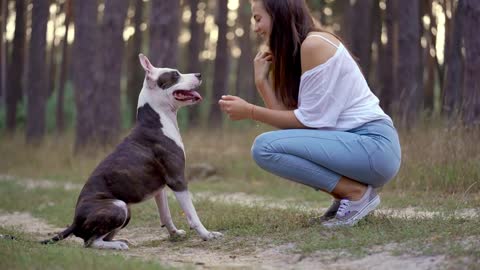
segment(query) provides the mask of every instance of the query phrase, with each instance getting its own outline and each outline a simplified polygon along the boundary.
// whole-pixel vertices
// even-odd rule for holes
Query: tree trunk
[[[177,61],[178,47],[178,38],[180,27],[180,20],[181,16],[180,11],[180,1],[176,0],[151,0],[151,10],[149,28],[150,26],[150,45],[149,58],[154,66],[159,67],[177,68],[178,60]]]
[[[463,88],[463,60],[462,52],[463,30],[463,19],[465,7],[465,1],[459,0],[457,5],[449,32],[447,32],[445,56],[445,80],[443,88],[443,102],[442,110],[443,114],[452,119],[458,112],[461,101],[461,95]]]
[[[133,124],[136,120],[138,98],[140,91],[141,91],[144,77],[144,72],[140,65],[138,56],[142,49],[142,34],[140,27],[143,21],[143,4],[144,6],[143,0],[134,0],[135,11],[134,22],[133,22],[135,31],[134,35],[130,39],[129,44],[128,69],[128,84],[127,91],[128,97],[129,107],[132,117]]]
[[[46,36],[47,24],[49,16],[49,0],[38,0],[33,2],[32,17],[32,32],[31,37],[29,59],[30,57],[27,85],[27,110],[26,133],[26,139],[28,143],[38,144],[42,139],[45,133],[47,90],[48,82],[46,76],[46,69],[47,65],[46,60]]]
[[[83,0],[81,1],[73,1],[73,5],[75,28],[75,39],[73,47],[73,79],[75,91],[76,117],[76,127],[75,152],[78,152],[88,145],[95,143],[95,136],[97,128],[96,123],[95,94],[97,66],[96,62],[97,42],[97,21],[93,18],[97,18],[97,0]]]
[[[421,18],[428,17],[430,21],[429,27],[426,30],[422,23],[421,31],[421,35],[426,41],[426,45],[424,49],[422,45],[422,60],[421,64],[424,68],[425,72],[425,77],[421,79],[424,85],[423,89],[424,95],[424,107],[427,112],[432,113],[434,108],[433,109],[434,101],[434,91],[435,81],[434,64],[435,56],[431,56],[431,50],[435,50],[435,36],[432,32],[432,28],[436,28],[436,22],[435,18],[432,13],[432,0],[422,0],[420,3]]]
[[[463,18],[465,10],[465,4],[464,0],[460,0],[455,10],[453,19],[451,23],[450,30],[447,34],[449,38],[446,38],[445,62],[444,75],[445,78],[443,90],[442,113],[449,118],[452,118],[459,113],[459,106],[461,103],[461,95],[463,87],[464,60],[462,55],[463,25]]]
[[[421,67],[420,26],[420,15],[418,3],[410,5],[410,4],[403,3],[398,6],[398,29],[402,31],[398,31],[398,65],[396,71],[396,75],[398,86],[397,90],[400,94],[400,102],[398,107],[401,119],[401,125],[408,128],[413,127],[416,122],[420,107],[423,101],[422,92],[418,90],[422,89],[421,81],[422,71]]]
[[[56,24],[55,22],[58,15],[61,9],[57,9],[57,12],[53,14],[51,18],[48,19],[53,23],[52,35],[53,33],[53,38],[52,43],[50,47],[49,53],[48,70],[47,93],[47,97],[50,97],[53,93],[55,89],[56,85],[56,76],[57,72],[56,53],[57,50],[55,42],[56,36],[55,38],[56,32]]]
[[[229,64],[228,47],[226,35],[228,30],[227,19],[228,8],[227,7],[227,1],[222,0],[218,0],[217,5],[216,24],[218,27],[218,39],[216,49],[216,55],[214,67],[214,73],[213,92],[210,110],[209,125],[213,127],[220,127],[222,123],[222,115],[217,102],[226,92],[228,88],[229,68]]]
[[[57,93],[56,112],[56,126],[58,134],[63,134],[65,130],[65,125],[64,98],[65,88],[69,67],[69,54],[68,35],[71,18],[72,15],[71,0],[66,0],[63,7],[65,14],[65,34],[64,38],[62,42],[62,60],[60,74],[59,85]]]
[[[6,124],[7,132],[12,133],[14,132],[16,128],[17,106],[23,94],[23,76],[25,59],[26,49],[26,0],[16,0],[15,5],[16,18],[15,25],[15,30],[13,42],[12,55],[9,65],[9,71],[8,69],[9,78],[7,82],[6,97]]]
[[[189,0],[188,2],[191,13],[191,18],[189,24],[189,29],[191,34],[191,38],[188,47],[188,54],[189,54],[187,62],[188,62],[186,71],[190,73],[200,73],[202,70],[200,66],[200,59],[199,57],[202,46],[204,40],[203,29],[204,23],[197,22],[197,15],[199,0]],[[198,127],[201,121],[200,106],[196,105],[197,106],[189,106],[189,127]],[[204,96],[205,93],[205,87],[202,83],[201,91]]]
[[[256,93],[257,93],[254,82],[253,59],[254,59],[252,50],[253,44],[250,33],[251,33],[250,28],[251,14],[249,0],[241,0],[239,10],[239,20],[240,26],[244,31],[243,36],[239,37],[239,41],[238,41],[241,52],[241,54],[238,60],[237,70],[236,87],[236,92],[235,94],[241,97],[250,102],[256,102]]]
[[[394,23],[395,19],[394,17],[395,3],[396,0],[387,0],[385,15],[385,26],[387,33],[387,43],[382,45],[379,49],[379,60],[378,75],[381,86],[380,95],[379,99],[380,99],[382,109],[388,114],[392,115],[394,111],[393,106],[393,101],[395,97],[394,70],[394,44],[396,44],[396,41],[394,33],[395,29]]]
[[[465,56],[465,70],[463,94],[463,99],[464,103],[463,108],[463,120],[467,126],[480,126],[480,85],[479,81],[480,75],[480,38],[478,34],[480,23],[480,2],[477,0],[465,0],[464,32]]]
[[[383,50],[382,37],[382,29],[384,22],[384,15],[379,5],[380,0],[375,0],[373,4],[372,13],[372,26],[371,24],[372,31],[372,52],[370,58],[370,62],[371,62],[369,70],[368,79],[372,92],[378,97],[380,97],[381,91],[381,83],[379,80],[380,54]]]
[[[357,57],[360,66],[367,79],[368,77],[371,59],[371,48],[373,40],[372,16],[374,0],[356,0],[353,6],[350,6],[350,12],[351,16],[349,20],[349,43],[352,54]]]
[[[128,7],[128,0],[105,0],[105,10],[102,27],[101,26],[102,36],[99,42],[100,46],[100,54],[98,58],[100,60],[98,88],[95,97],[97,106],[96,113],[97,137],[101,145],[107,145],[115,141],[119,135],[121,119],[120,97],[121,93],[120,88],[122,64],[124,46],[123,33]]]
[[[353,40],[350,34],[351,33],[353,17],[354,12],[353,9],[352,4],[350,0],[338,0],[338,5],[341,7],[342,11],[342,18],[340,22],[341,26],[339,34],[342,38],[345,45],[346,43],[346,47],[351,48]]]
[[[4,104],[5,100],[6,84],[6,77],[7,79],[6,73],[7,73],[6,69],[7,59],[6,60],[7,52],[7,42],[5,36],[6,26],[7,10],[8,12],[7,0],[0,0],[0,30],[2,34],[0,38],[0,110]]]

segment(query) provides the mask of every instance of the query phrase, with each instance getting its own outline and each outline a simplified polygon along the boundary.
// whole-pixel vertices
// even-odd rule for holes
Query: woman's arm
[[[266,80],[261,82],[256,83],[256,86],[259,93],[267,108],[275,110],[287,110],[286,106],[284,106],[284,104],[278,100],[272,88],[271,84],[267,81]]]
[[[296,117],[293,110],[276,110],[254,105],[247,102],[239,97],[227,95],[228,96],[223,96],[219,103],[222,110],[227,113],[232,120],[250,119],[262,122],[281,129],[306,128]]]
[[[271,63],[273,58],[271,52],[267,51],[259,51],[255,57],[254,62],[254,76],[256,88],[264,102],[266,107],[270,109],[281,110],[286,110],[287,108],[277,98],[269,81],[269,76]]]

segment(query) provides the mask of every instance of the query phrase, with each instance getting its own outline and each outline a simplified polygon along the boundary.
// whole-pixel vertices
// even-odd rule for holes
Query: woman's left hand
[[[238,120],[247,119],[252,117],[252,110],[254,105],[247,102],[241,98],[237,96],[225,95],[219,100],[219,104],[222,111],[223,111],[229,115],[230,119],[234,120]]]

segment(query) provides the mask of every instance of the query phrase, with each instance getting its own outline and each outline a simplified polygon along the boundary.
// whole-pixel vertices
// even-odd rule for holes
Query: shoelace
[[[351,201],[346,199],[342,199],[340,202],[340,205],[338,209],[337,214],[338,217],[342,217],[346,215],[348,213],[348,209],[351,203]]]

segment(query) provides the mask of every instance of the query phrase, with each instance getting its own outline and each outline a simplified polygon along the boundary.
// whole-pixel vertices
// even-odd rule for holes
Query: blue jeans
[[[264,133],[257,137],[252,147],[252,157],[260,167],[276,175],[311,187],[317,190],[321,189],[331,193],[342,176],[376,187],[383,186],[397,174],[401,161],[401,150],[397,131],[389,120],[377,120],[365,124],[357,128],[346,131],[335,131],[312,129],[294,129],[273,131]]]

